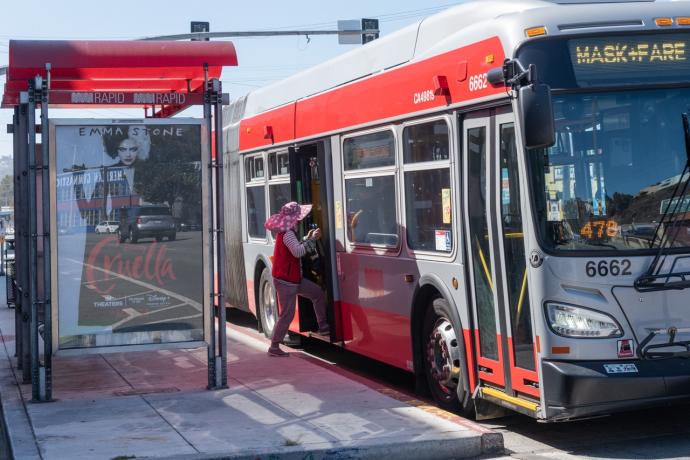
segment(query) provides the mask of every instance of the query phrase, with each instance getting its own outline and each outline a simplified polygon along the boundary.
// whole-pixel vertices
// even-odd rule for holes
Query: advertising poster
[[[66,349],[204,341],[204,274],[201,126],[199,120],[171,120],[134,120],[127,123],[101,120],[63,120],[54,122],[52,141],[55,191],[54,200],[56,239],[54,280],[58,303],[58,348]]]

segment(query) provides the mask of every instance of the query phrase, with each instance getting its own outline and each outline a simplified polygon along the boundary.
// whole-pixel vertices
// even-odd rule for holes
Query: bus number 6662
[[[614,276],[619,276],[630,275],[632,274],[630,270],[631,266],[631,261],[628,259],[624,259],[620,260],[613,260],[609,261],[605,260],[595,261],[588,261],[585,267],[587,276],[590,277],[600,276],[604,277],[609,275]]]
[[[470,76],[469,81],[469,91],[476,91],[487,88],[488,85],[487,80],[487,73]]]

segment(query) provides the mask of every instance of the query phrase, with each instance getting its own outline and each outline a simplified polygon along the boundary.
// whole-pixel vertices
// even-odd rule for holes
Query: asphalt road
[[[573,422],[549,424],[539,423],[528,417],[517,414],[497,419],[477,422],[484,426],[502,433],[506,450],[506,457],[521,459],[555,459],[588,458],[635,459],[641,458],[658,459],[690,459],[690,405],[678,405],[649,410],[629,412],[610,416]],[[414,394],[414,381],[409,373],[359,356],[315,339],[304,339],[302,348],[307,353],[399,391],[410,394]],[[234,310],[228,310],[229,321],[246,329],[247,333],[256,333],[256,321],[252,315]]]

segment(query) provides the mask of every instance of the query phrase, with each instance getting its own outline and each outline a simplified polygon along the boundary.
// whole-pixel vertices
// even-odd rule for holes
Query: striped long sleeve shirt
[[[305,243],[300,243],[294,231],[290,230],[283,235],[283,241],[285,245],[293,256],[299,259],[304,256],[307,252],[307,248]]]

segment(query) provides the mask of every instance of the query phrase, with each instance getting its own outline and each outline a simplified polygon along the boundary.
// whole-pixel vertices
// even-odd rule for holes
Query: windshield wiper
[[[667,249],[672,248],[679,233],[678,223],[682,220],[678,217],[687,212],[684,198],[690,181],[690,177],[685,177],[690,171],[690,117],[688,113],[682,113],[682,119],[684,132],[686,155],[686,163],[670,198],[667,206],[663,211],[650,243],[652,249],[659,236],[659,248],[646,272],[637,278],[634,283],[634,287],[639,291],[649,291],[671,289],[684,289],[690,287],[690,272],[659,274],[665,262]],[[679,280],[669,281],[674,278]]]

